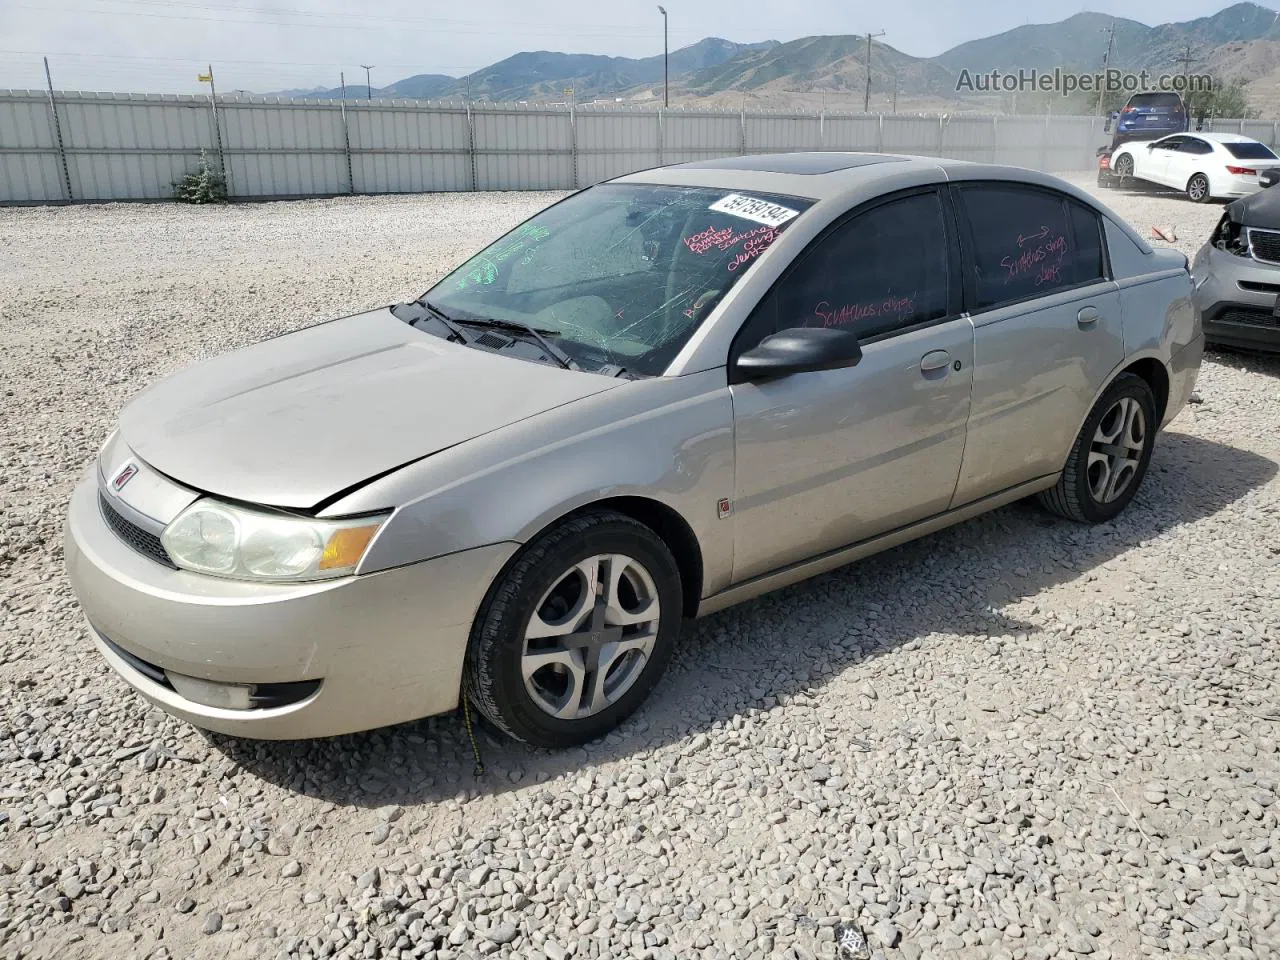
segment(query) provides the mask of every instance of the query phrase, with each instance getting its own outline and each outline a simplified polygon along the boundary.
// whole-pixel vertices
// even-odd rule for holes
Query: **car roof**
[[[945,158],[862,152],[813,151],[778,154],[741,155],[655,167],[620,177],[611,182],[721,188],[787,195],[818,201],[840,198],[856,193],[873,194],[880,186],[887,192],[907,179],[922,183],[975,179],[1009,180],[1046,186],[1093,200],[1088,195],[1058,178],[1029,169]]]
[[[1177,135],[1193,137],[1212,142],[1224,143],[1235,142],[1260,142],[1254,138],[1239,134],[1234,133],[1216,132],[1206,132],[1188,131]]]
[[[778,154],[743,155],[657,167],[618,177],[610,183],[700,187],[796,197],[814,201],[817,208],[828,208],[828,213],[836,213],[878,196],[915,187],[958,181],[1004,181],[1048,188],[1071,196],[1107,217],[1145,253],[1151,249],[1137,231],[1088,192],[1057,177],[1026,168],[944,158],[862,152],[815,151]]]

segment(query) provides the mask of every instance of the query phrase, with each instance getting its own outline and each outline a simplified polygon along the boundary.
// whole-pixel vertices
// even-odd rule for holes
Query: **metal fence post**
[[[998,158],[999,130],[998,123],[999,117],[993,113],[991,120],[992,120],[992,132],[991,163],[996,163]]]
[[[884,153],[884,115],[881,111],[878,115],[877,134],[877,153]]]
[[[665,164],[665,132],[664,119],[665,113],[663,108],[659,107],[657,113],[658,135],[658,160],[660,166]]]
[[[825,102],[819,114],[819,149],[824,151],[825,147]]]
[[[571,148],[571,165],[572,189],[577,190],[579,186],[578,147],[577,142],[576,110],[576,106],[571,104],[569,110],[569,117]]]
[[[350,137],[346,108],[345,96],[340,101],[340,112],[344,143],[345,155],[349,187],[349,193],[355,194]],[[344,94],[345,94],[345,82],[343,78]]]
[[[939,133],[937,151],[937,156],[942,157],[944,148],[945,132],[944,127],[946,118],[945,115],[940,115],[938,119],[938,129]]]
[[[472,105],[468,102],[466,108],[466,113],[468,133],[468,153],[470,173],[470,188],[473,192],[478,190],[478,183],[476,149],[475,122]]]
[[[47,57],[44,57],[44,67],[46,75],[49,105],[55,141],[60,160],[63,176],[63,183],[68,201],[73,201],[73,197],[67,157],[60,126],[60,121],[56,105],[50,71]]]
[[[745,155],[747,152],[746,114],[745,113],[745,96],[740,113],[740,123],[739,138],[740,142],[739,146],[741,155]]]
[[[1044,131],[1042,135],[1040,150],[1040,166],[1039,168],[1041,172],[1048,172],[1048,152],[1050,133],[1050,114],[1046,112],[1045,117]]]

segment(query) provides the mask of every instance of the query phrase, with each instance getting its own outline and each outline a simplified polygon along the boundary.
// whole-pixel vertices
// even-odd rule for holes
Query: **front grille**
[[[1217,323],[1236,324],[1276,329],[1280,329],[1280,319],[1267,311],[1238,308],[1228,308],[1214,318],[1212,322]]]
[[[1250,248],[1253,258],[1261,262],[1280,263],[1280,231],[1265,230],[1249,228],[1248,233]]]
[[[156,562],[172,569],[176,569],[158,537],[133,523],[116,510],[103,494],[99,493],[100,510],[106,523],[116,535],[120,539],[137,552]]]

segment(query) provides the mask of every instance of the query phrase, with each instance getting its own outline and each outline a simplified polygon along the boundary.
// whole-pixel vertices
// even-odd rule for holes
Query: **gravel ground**
[[[147,706],[111,675],[90,647],[62,569],[60,522],[75,478],[92,459],[122,404],[146,383],[198,358],[329,317],[412,296],[479,244],[554,198],[550,193],[298,201],[215,209],[136,205],[0,210],[0,388],[4,469],[0,494],[0,956],[18,958],[164,957],[689,958],[832,956],[838,923],[854,922],[885,958],[1274,957],[1280,953],[1280,695],[1280,360],[1219,353],[1208,357],[1194,404],[1161,439],[1142,493],[1117,523],[1084,529],[1018,505],[697,623],[651,703],[616,734],[583,750],[544,754],[479,735],[488,772],[477,780],[463,726],[456,716],[311,744],[257,744],[203,735]],[[1140,228],[1172,224],[1190,254],[1219,214],[1154,191],[1106,192],[1105,199]]]

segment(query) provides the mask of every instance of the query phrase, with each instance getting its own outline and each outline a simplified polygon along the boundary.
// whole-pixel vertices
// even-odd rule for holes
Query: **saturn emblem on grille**
[[[119,493],[125,486],[138,472],[138,468],[135,462],[130,461],[123,466],[111,481],[111,488],[115,493]]]

